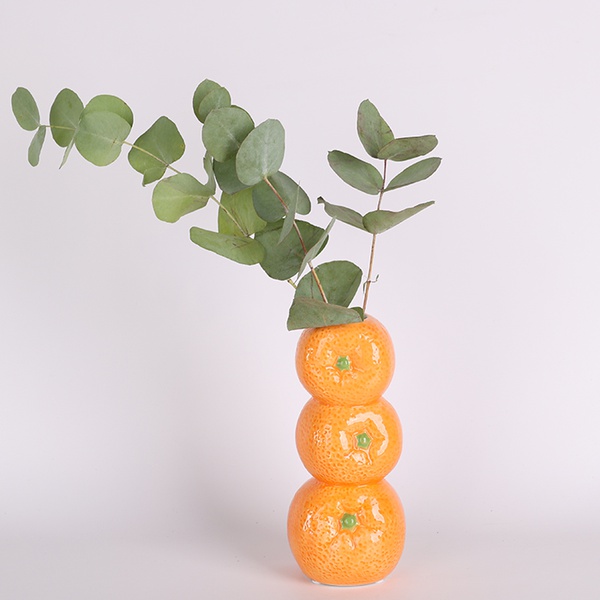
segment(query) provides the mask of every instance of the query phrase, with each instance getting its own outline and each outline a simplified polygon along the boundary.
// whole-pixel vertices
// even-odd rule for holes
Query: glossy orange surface
[[[331,585],[362,585],[376,582],[386,577],[394,568],[400,557],[404,546],[405,528],[404,513],[399,499],[392,487],[384,480],[377,483],[359,486],[347,485],[330,485],[312,478],[299,489],[292,501],[288,517],[288,537],[291,549],[302,571],[312,580]]]
[[[364,405],[378,400],[387,388],[393,376],[395,361],[392,341],[385,327],[370,315],[364,322],[307,329],[299,337],[296,355],[296,366],[299,379],[303,385],[315,399],[327,404],[354,405]]]
[[[360,484],[375,482],[386,476],[396,464],[400,456],[402,445],[402,430],[396,411],[387,401],[382,398],[365,406],[326,405],[312,398],[305,406],[299,418],[296,430],[296,442],[299,454],[307,470],[316,478],[327,483]]]

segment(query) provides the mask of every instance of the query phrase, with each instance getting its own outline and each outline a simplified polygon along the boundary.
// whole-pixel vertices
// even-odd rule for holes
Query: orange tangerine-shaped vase
[[[296,366],[300,381],[311,395],[299,418],[296,433],[296,443],[301,460],[313,477],[300,488],[291,503],[288,518],[288,537],[293,554],[305,575],[315,582],[342,586],[363,585],[381,581],[394,569],[403,551],[405,532],[404,513],[398,496],[384,478],[395,466],[402,450],[402,429],[394,408],[382,396],[392,379],[394,368],[394,351],[390,336],[381,323],[369,315],[363,322],[307,329],[302,334],[297,345]]]

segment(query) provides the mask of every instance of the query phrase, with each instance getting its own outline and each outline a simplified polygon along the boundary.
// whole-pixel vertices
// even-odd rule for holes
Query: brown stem
[[[373,234],[371,246],[367,279],[365,285],[365,289],[363,307],[363,311],[366,316],[367,303],[372,279],[372,275],[374,263],[374,257],[377,235],[378,234]],[[387,160],[384,160],[383,169],[383,180],[380,192],[377,206],[377,210],[380,210],[385,187],[387,167]]]
[[[312,264],[312,261],[308,261],[308,266],[322,298],[325,303],[328,303],[326,295],[315,269]],[[287,216],[289,212],[289,208],[279,193],[267,177],[263,177],[266,183],[276,196],[282,205]],[[309,253],[297,223],[294,220],[293,227],[298,237],[305,255]]]

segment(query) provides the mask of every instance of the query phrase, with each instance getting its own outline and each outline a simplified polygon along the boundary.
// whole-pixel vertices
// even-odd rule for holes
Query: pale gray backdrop
[[[338,591],[311,585],[300,575],[286,544],[285,519],[290,498],[308,476],[295,453],[294,424],[307,396],[295,377],[293,357],[298,334],[285,331],[290,286],[269,280],[258,267],[244,268],[201,250],[187,240],[190,225],[213,226],[214,207],[168,226],[154,218],[148,190],[123,157],[109,168],[95,168],[75,154],[59,172],[61,152],[49,141],[35,170],[25,161],[30,134],[19,129],[10,112],[10,96],[18,85],[31,89],[45,117],[57,92],[69,86],[85,100],[104,92],[125,98],[135,112],[134,138],[164,113],[177,123],[189,147],[180,167],[196,171],[201,163],[200,127],[190,110],[193,90],[204,77],[218,80],[256,119],[279,118],[287,130],[285,168],[312,196],[370,211],[373,200],[346,187],[326,165],[328,149],[362,153],[355,131],[356,108],[365,97],[375,103],[398,135],[438,134],[442,168],[429,180],[388,196],[390,210],[434,199],[437,205],[380,238],[370,312],[384,322],[394,338],[398,359],[395,380],[386,395],[398,411],[405,430],[405,452],[390,479],[404,502],[408,523],[406,552],[398,568],[384,585],[344,592],[344,597],[409,599],[598,598],[600,583],[594,569],[600,561],[600,350],[599,201],[600,10],[593,1],[362,1],[149,2],[108,0],[101,4],[33,1],[6,6],[0,25],[0,115],[3,188],[0,223],[0,600],[326,598]],[[368,238],[338,223],[322,260],[348,258],[367,268]],[[316,222],[327,223],[318,206]]]

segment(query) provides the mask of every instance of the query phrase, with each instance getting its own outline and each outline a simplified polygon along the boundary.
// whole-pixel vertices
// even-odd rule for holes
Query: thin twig
[[[367,279],[365,285],[365,289],[363,307],[363,311],[366,315],[367,304],[370,288],[372,281],[372,275],[374,263],[374,257],[377,235],[378,234],[373,234],[371,246]],[[387,160],[384,160],[383,171],[383,180],[380,192],[377,206],[377,210],[380,210],[385,187],[387,167]]]

